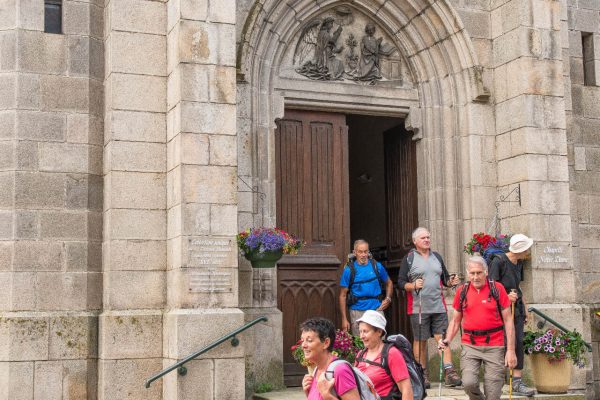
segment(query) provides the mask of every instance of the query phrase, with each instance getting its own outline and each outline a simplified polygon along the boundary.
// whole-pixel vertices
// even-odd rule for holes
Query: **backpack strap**
[[[350,271],[350,275],[348,287],[350,291],[351,289],[351,288],[354,283],[356,272],[356,270],[354,266],[354,261],[350,260],[347,265]]]
[[[390,349],[393,344],[391,343],[384,343],[384,345],[383,349],[381,353],[381,361],[382,367],[390,378],[393,380],[393,379],[390,368],[389,367],[389,353]],[[394,386],[395,386],[395,382],[393,382]]]
[[[374,259],[370,258],[370,263],[377,278],[380,286],[380,294],[378,298],[381,302],[385,297],[385,283],[382,279],[379,270],[377,263]]]
[[[466,297],[470,284],[470,282],[466,282],[461,286],[460,291],[459,303],[460,309],[461,314],[466,306]]]
[[[352,365],[347,361],[343,359],[336,359],[330,363],[325,372],[331,372],[333,377],[335,375],[334,371],[337,365],[346,363],[349,366],[355,380],[357,390],[359,394],[359,398],[360,398],[364,397],[362,395],[360,381]],[[339,397],[336,392],[336,395],[339,399]]]

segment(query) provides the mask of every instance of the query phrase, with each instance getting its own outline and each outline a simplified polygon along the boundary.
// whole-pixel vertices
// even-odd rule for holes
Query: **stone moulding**
[[[274,145],[275,119],[282,116],[285,107],[322,111],[391,116],[406,118],[405,123],[419,141],[417,147],[418,159],[424,173],[419,182],[419,198],[423,200],[419,213],[419,221],[430,226],[433,234],[448,237],[446,258],[457,265],[461,255],[449,249],[459,248],[462,241],[459,225],[473,214],[478,182],[476,178],[477,160],[469,156],[478,150],[475,141],[461,139],[473,135],[491,135],[490,126],[484,120],[493,113],[487,100],[490,94],[483,84],[481,67],[471,41],[460,18],[449,0],[426,2],[391,0],[384,2],[373,0],[357,0],[352,2],[301,0],[286,2],[271,0],[260,0],[253,4],[240,35],[238,46],[238,83],[249,86],[250,114],[246,116],[250,125],[252,149],[250,153],[253,177],[267,195],[263,219],[275,220]],[[321,23],[341,5],[377,25],[376,32],[398,49],[399,54],[406,63],[406,73],[413,85],[412,89],[400,87],[384,87],[384,82],[363,86],[344,81],[315,81],[298,74],[293,59],[297,43],[309,21],[320,19]],[[365,92],[362,98],[353,93],[353,86],[361,87]],[[332,27],[330,35],[338,28]]]

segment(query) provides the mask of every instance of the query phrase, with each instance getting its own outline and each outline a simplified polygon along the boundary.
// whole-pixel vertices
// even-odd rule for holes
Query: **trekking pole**
[[[441,399],[442,387],[444,360],[444,350],[442,347],[441,352],[440,359],[439,384],[438,398]],[[442,341],[445,341],[446,331],[444,330],[442,334]]]
[[[513,368],[510,368],[509,373],[509,400],[512,400],[513,382]],[[511,316],[514,323],[514,315],[515,303],[511,302]],[[517,291],[515,289],[511,289],[511,293],[513,293]]]

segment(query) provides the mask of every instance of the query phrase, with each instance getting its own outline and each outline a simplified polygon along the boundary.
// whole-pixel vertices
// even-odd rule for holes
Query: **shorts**
[[[421,324],[419,324],[419,313],[415,314],[411,314],[410,317],[411,325],[413,333],[413,338],[416,340],[427,340],[435,334],[441,335],[448,327],[448,317],[446,313],[437,313],[427,314],[425,313],[421,314]]]

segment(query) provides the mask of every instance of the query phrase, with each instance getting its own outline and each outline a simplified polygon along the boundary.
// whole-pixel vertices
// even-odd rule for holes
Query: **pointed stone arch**
[[[255,216],[261,224],[275,223],[274,180],[273,134],[276,119],[283,116],[284,106],[340,111],[357,111],[369,114],[404,116],[408,128],[416,133],[419,171],[419,221],[431,228],[438,249],[443,251],[450,265],[459,266],[461,244],[473,224],[480,225],[491,212],[477,205],[475,199],[495,193],[495,182],[484,182],[482,177],[496,174],[482,171],[482,143],[487,143],[494,134],[493,109],[487,102],[489,94],[483,83],[481,67],[468,34],[458,15],[448,0],[356,0],[352,2],[319,0],[302,0],[287,2],[275,0],[257,0],[252,6],[241,33],[237,54],[238,66],[238,91],[245,100],[238,109],[238,123],[248,136],[240,148],[240,163],[248,165],[239,175],[245,176],[266,195],[265,205]],[[307,20],[338,5],[350,6],[369,16],[391,35],[406,61],[415,84],[414,89],[400,95],[373,87],[371,100],[361,107],[349,106],[342,93],[334,91],[321,99],[310,88],[319,84],[307,81],[306,95],[285,85],[278,75],[281,60],[287,48]],[[329,82],[332,88],[337,84]]]

